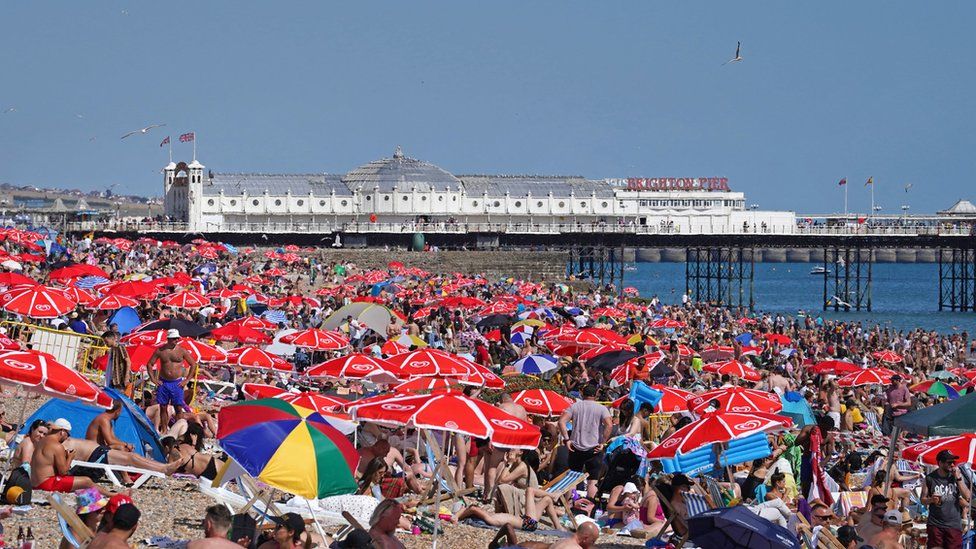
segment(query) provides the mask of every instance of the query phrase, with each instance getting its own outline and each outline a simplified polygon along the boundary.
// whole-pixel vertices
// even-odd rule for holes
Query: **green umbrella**
[[[948,436],[976,432],[976,392],[944,403],[910,412],[894,419],[895,426],[908,431],[927,436]]]
[[[954,380],[958,377],[956,375],[948,371],[944,370],[938,370],[930,373],[928,376],[930,378],[942,380]]]

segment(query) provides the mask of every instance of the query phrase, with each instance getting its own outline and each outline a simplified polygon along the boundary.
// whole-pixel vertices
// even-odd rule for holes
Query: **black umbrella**
[[[608,371],[640,355],[637,351],[623,350],[610,351],[599,355],[591,359],[586,362],[587,367]]]
[[[689,538],[698,546],[713,549],[777,549],[800,548],[801,545],[797,537],[784,527],[775,524],[751,511],[745,506],[740,505],[732,507],[713,509],[698,514],[688,520]]]
[[[203,327],[195,323],[179,319],[171,319],[173,318],[154,321],[147,324],[137,331],[147,331],[165,329],[177,329],[182,337],[198,338],[203,335],[210,333],[211,330]]]
[[[504,326],[508,326],[514,322],[514,318],[510,315],[498,314],[492,314],[483,318],[475,324],[479,329],[484,328],[491,328]]]

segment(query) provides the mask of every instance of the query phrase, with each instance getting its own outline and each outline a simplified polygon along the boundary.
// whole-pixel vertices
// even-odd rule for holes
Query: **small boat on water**
[[[627,272],[637,271],[638,269],[636,265],[625,265],[623,269],[626,273]]]
[[[831,274],[831,271],[822,266],[815,266],[810,272],[811,275],[822,275],[826,274],[827,275]]]

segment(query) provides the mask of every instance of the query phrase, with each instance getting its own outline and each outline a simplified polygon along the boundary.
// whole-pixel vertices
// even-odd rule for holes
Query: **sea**
[[[911,330],[919,327],[943,333],[966,331],[971,335],[976,334],[976,312],[951,312],[938,310],[939,294],[938,264],[916,263],[875,263],[872,267],[872,312],[845,312],[823,311],[823,276],[809,274],[819,263],[755,263],[754,294],[755,312],[780,313],[793,316],[801,314],[848,321],[858,321],[872,326],[876,324],[898,330]],[[624,286],[634,286],[645,299],[657,295],[665,304],[678,304],[685,289],[685,265],[681,263],[641,263],[630,264],[637,269],[624,272]]]

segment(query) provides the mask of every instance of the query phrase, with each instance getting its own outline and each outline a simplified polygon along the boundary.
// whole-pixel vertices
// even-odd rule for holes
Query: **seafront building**
[[[731,190],[725,177],[591,179],[581,176],[516,175],[455,175],[429,162],[408,157],[397,147],[392,157],[372,161],[345,174],[277,174],[209,172],[200,161],[169,163],[164,169],[164,212],[170,222],[186,223],[189,230],[208,232],[252,227],[255,231],[268,224],[310,226],[325,224],[480,224],[505,223],[510,225],[571,227],[578,226],[628,226],[676,233],[791,232],[796,228],[796,214],[786,211],[762,211],[748,207],[743,193]]]

